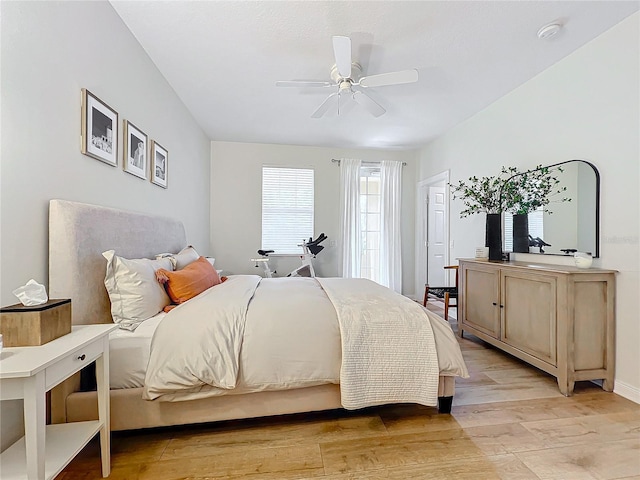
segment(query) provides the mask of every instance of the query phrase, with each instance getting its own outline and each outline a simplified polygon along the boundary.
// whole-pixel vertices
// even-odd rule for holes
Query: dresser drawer
[[[46,389],[51,388],[76,372],[88,365],[103,353],[104,340],[102,338],[74,351],[46,369]]]

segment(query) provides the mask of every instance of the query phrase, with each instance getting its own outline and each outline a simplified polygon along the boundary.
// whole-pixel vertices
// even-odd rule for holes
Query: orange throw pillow
[[[178,271],[168,271],[160,268],[156,273],[158,280],[163,283],[167,292],[173,303],[177,304],[181,304],[203,292],[213,286],[220,284],[221,280],[217,272],[207,259],[201,256],[195,261]]]

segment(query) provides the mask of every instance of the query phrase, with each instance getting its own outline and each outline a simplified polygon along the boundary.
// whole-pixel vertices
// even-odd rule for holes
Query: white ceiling
[[[639,1],[230,1],[111,1],[112,5],[211,140],[225,141],[342,147],[417,148],[470,117],[639,9]],[[332,35],[350,35],[353,45],[353,59],[361,64],[365,75],[415,68],[420,76],[418,83],[367,89],[367,93],[388,111],[376,119],[358,105],[340,117],[334,113],[317,120],[309,117],[332,90],[320,89],[276,88],[276,80],[329,80],[330,67],[334,64]],[[538,28],[553,21],[561,21],[565,28],[550,40],[537,39]]]

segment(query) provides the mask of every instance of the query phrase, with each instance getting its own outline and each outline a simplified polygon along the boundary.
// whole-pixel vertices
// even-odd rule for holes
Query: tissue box
[[[44,304],[33,306],[26,306],[20,303],[6,307],[0,308],[0,332],[3,336],[4,347],[29,346],[36,346],[41,345],[71,332],[71,299],[51,299]]]

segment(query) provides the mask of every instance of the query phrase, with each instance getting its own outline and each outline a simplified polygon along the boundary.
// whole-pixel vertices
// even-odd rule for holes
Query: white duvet
[[[226,282],[219,288],[211,288],[169,312],[160,323],[151,342],[150,357],[145,378],[144,398],[153,399],[167,393],[197,391],[204,386],[210,386],[225,390],[230,390],[236,387],[239,368],[239,359],[249,302],[253,296],[260,280],[258,276],[244,276]]]
[[[368,391],[357,404],[345,398],[346,407],[353,408],[387,402],[386,397],[375,400],[375,393],[381,385],[391,385],[400,377],[420,384],[426,380],[409,372],[415,371],[415,359],[424,357],[423,353],[407,351],[413,365],[386,365],[380,383],[370,381],[378,374],[373,371],[366,373],[366,365],[362,366],[364,374],[341,378],[342,356],[360,355],[363,339],[358,337],[352,345],[345,344],[343,318],[339,319],[334,305],[315,278],[290,278],[262,279],[256,276],[231,276],[228,280],[169,312],[158,326],[152,340],[143,397],[150,400],[169,401],[188,400],[210,396],[304,387],[328,383],[342,383],[340,391]],[[428,398],[403,397],[409,390],[390,386],[401,395],[392,401],[436,404],[432,384],[437,385],[437,375],[468,375],[457,343],[449,326],[435,315],[431,316],[417,304],[409,302],[423,314],[423,325],[432,326],[438,353],[432,347],[430,355],[437,363],[429,367]],[[394,344],[393,350],[416,347]],[[330,279],[339,283],[343,279]],[[370,282],[377,288],[384,288]]]

